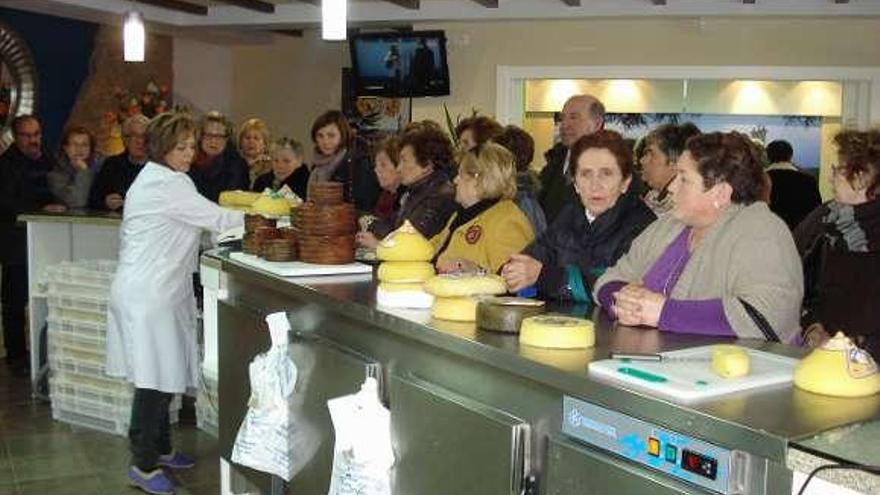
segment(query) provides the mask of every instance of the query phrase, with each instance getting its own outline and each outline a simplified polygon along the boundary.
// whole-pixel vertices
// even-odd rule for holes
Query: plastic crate
[[[58,371],[71,374],[80,375],[91,378],[106,379],[111,378],[105,375],[105,369],[104,356],[65,347],[56,346],[50,339],[48,357],[50,368],[53,372]]]
[[[218,437],[219,429],[219,420],[216,408],[215,410],[216,400],[212,403],[200,396],[197,400],[195,405],[196,415],[196,424],[197,428],[215,437]]]
[[[65,308],[49,305],[48,308],[48,318],[53,320],[91,324],[99,324],[105,327],[107,319],[106,312],[85,311],[77,309]]]
[[[51,316],[47,318],[49,332],[57,332],[78,335],[104,341],[106,338],[106,323],[90,322],[67,319],[57,319]]]
[[[97,287],[63,282],[59,282],[50,280],[48,283],[48,295],[79,297],[93,298],[97,300],[109,301],[109,287]]]
[[[59,348],[96,354],[104,354],[106,346],[105,338],[95,338],[90,336],[64,332],[54,331],[50,329],[47,337],[51,349]]]
[[[127,436],[130,422],[130,408],[124,412],[116,411],[117,417],[109,417],[104,413],[92,414],[97,411],[94,406],[68,399],[62,396],[51,397],[52,403],[52,418],[58,421],[85,428],[123,436]],[[175,425],[178,421],[178,410],[173,407],[169,411],[170,423]]]
[[[50,293],[47,299],[48,306],[53,307],[72,310],[76,310],[82,312],[100,313],[106,315],[107,311],[108,303],[106,299],[93,298],[84,296],[59,295]]]
[[[46,280],[65,283],[98,287],[110,287],[117,267],[117,262],[110,260],[83,260],[75,262],[64,262],[51,266],[46,269]]]
[[[125,394],[132,395],[134,390],[133,385],[125,379],[112,377],[104,377],[100,378],[75,374],[66,373],[63,371],[53,370],[52,375],[72,385],[91,388],[110,392],[117,395]]]
[[[130,410],[133,398],[133,389],[115,386],[106,388],[84,384],[75,380],[66,379],[70,375],[59,374],[51,377],[49,383],[51,395],[55,395],[95,404],[101,404],[112,409],[126,409]]]

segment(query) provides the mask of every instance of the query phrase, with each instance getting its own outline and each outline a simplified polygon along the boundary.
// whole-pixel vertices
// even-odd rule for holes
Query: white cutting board
[[[704,400],[740,391],[790,383],[793,379],[794,367],[800,362],[796,359],[756,350],[746,349],[750,357],[750,373],[744,377],[723,379],[711,370],[712,345],[681,350],[660,353],[666,361],[645,361],[614,359],[606,359],[590,363],[588,368],[590,375],[617,384],[650,392],[677,402],[691,402]]]
[[[230,258],[247,265],[284,277],[296,277],[353,274],[363,274],[372,272],[372,266],[358,262],[342,265],[328,265],[314,264],[297,261],[287,262],[270,262],[253,255],[240,252],[231,252]]]

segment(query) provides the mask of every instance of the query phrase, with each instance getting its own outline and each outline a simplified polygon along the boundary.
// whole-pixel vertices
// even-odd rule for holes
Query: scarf
[[[333,155],[324,155],[317,151],[312,161],[313,166],[310,177],[309,182],[328,182],[342,162],[347,153],[347,149],[343,148]]]
[[[880,199],[875,199],[859,205],[848,205],[833,201],[828,203],[828,212],[823,219],[823,223],[839,232],[839,237],[845,242],[847,250],[853,252],[869,252],[877,249],[880,241]],[[831,241],[832,245],[837,241],[832,237]]]

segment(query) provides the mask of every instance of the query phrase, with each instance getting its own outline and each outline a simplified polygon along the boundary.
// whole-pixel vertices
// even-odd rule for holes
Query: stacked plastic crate
[[[110,286],[116,266],[114,261],[90,260],[74,262],[63,262],[48,269],[46,275],[48,287],[48,356],[51,373],[50,380],[50,394],[53,418],[60,421],[88,428],[121,435],[127,435],[134,389],[124,380],[107,377],[105,372],[106,317]],[[172,406],[172,420],[176,422],[180,403],[177,399]]]
[[[197,427],[201,430],[215,437],[218,437],[219,426],[218,407],[218,388],[217,379],[203,370],[203,378],[199,388],[195,403],[196,413]]]

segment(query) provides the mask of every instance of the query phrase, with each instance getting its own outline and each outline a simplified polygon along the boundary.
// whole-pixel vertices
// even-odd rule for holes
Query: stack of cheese
[[[298,231],[298,248],[301,261],[309,263],[335,265],[352,263],[354,259],[356,223],[356,217],[354,205],[344,202],[344,185],[336,182],[318,182],[310,184],[308,189],[309,201],[299,208],[296,215],[295,226]]]
[[[435,298],[431,313],[434,318],[445,320],[468,322],[477,322],[477,305],[480,297],[507,293],[507,289],[503,279],[497,275],[461,274],[444,274],[433,277],[425,283],[425,290]]]
[[[433,246],[407,220],[400,228],[390,234],[377,246],[376,253],[378,259],[382,261],[377,274],[380,283],[377,289],[377,304],[384,307],[399,308],[428,309],[433,304],[434,298],[423,289],[423,283],[435,275],[435,271],[430,261],[433,256]]]

